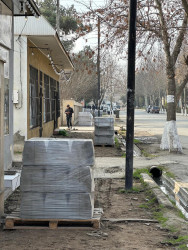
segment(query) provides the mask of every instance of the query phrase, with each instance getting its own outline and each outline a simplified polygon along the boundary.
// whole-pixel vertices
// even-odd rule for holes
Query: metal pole
[[[60,7],[59,0],[57,0],[57,7],[56,20],[56,27],[58,35],[60,36],[60,11],[59,13]]]
[[[97,66],[98,82],[98,115],[100,118],[100,17],[98,17],[98,53],[97,62]]]
[[[137,0],[130,0],[129,13],[129,30],[128,51],[128,66],[127,87],[127,116],[126,149],[126,165],[125,188],[128,189],[132,189],[133,185],[133,151],[134,129],[134,113],[135,91],[135,64],[136,42],[136,18]]]

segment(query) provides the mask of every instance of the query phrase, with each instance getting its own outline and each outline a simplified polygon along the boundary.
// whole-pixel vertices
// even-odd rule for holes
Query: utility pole
[[[56,17],[56,29],[59,36],[60,36],[60,5],[59,0],[57,0],[57,4],[56,5],[57,9],[55,10],[57,10]]]
[[[100,18],[98,15],[98,51],[97,62],[97,66],[98,82],[98,117],[100,117]]]
[[[133,185],[133,152],[134,130],[134,113],[135,91],[135,65],[136,43],[136,18],[137,0],[130,0],[129,11],[129,30],[128,51],[128,66],[127,87],[127,116],[126,149],[126,165],[125,188],[128,189],[132,189]]]

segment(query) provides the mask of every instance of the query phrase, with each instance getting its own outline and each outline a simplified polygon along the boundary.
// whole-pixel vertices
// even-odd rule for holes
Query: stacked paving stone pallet
[[[69,139],[39,138],[34,138],[25,142],[23,157],[23,168],[21,178],[21,202],[20,217],[24,219],[90,219],[93,217],[94,203],[94,178],[93,174],[94,158],[93,140]]]
[[[79,112],[78,121],[79,121],[79,125],[82,126],[92,126],[93,124],[93,117],[91,113],[89,112]]]
[[[95,131],[94,144],[97,145],[114,145],[114,118],[108,117],[109,118],[97,117],[95,119]]]

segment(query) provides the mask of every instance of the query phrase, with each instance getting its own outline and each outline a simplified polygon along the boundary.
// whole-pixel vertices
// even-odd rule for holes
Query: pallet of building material
[[[101,127],[103,128],[99,127],[95,127],[95,136],[114,136],[114,128],[108,128],[108,129],[104,127],[105,128]]]
[[[21,192],[48,192],[52,192],[57,193],[55,192],[74,193],[83,193],[83,192],[87,193],[94,192],[94,186],[95,188],[94,179],[93,167],[87,166],[81,167],[83,166],[75,167],[62,164],[61,166],[31,166],[24,165],[22,169],[21,182]]]
[[[94,139],[94,145],[97,146],[108,146],[106,145],[110,146],[114,146],[114,136],[109,136],[111,137],[105,136],[95,136]]]
[[[79,112],[78,120],[78,124],[81,126],[92,126],[93,124],[93,117],[91,113],[89,112]]]
[[[25,144],[23,154],[23,164],[32,166],[37,165],[53,165],[55,166],[65,164],[69,165],[71,159],[71,165],[78,166],[90,166],[94,165],[94,154],[93,141],[88,139],[68,139],[46,138],[33,138],[26,141]]]
[[[99,128],[106,127],[114,128],[114,118],[110,117],[95,117],[94,123],[95,125],[95,127],[101,127]]]
[[[62,218],[67,219],[91,219],[93,215],[94,207],[94,193],[69,193],[57,192],[53,193],[47,192],[40,192],[40,190],[37,192],[21,192],[21,202],[20,217],[24,219],[32,218],[35,219],[39,218],[45,219],[49,218],[54,219],[58,219]]]
[[[18,210],[14,211],[13,213],[6,217],[4,229],[6,230],[21,229],[35,229],[58,229],[69,228],[76,229],[79,227],[80,230],[83,227],[85,230],[86,226],[92,226],[93,228],[98,229],[100,228],[101,216],[102,218],[103,210],[100,208],[95,208],[94,210],[93,217],[90,219],[79,220],[73,219],[31,219],[24,219],[20,218],[20,211]]]

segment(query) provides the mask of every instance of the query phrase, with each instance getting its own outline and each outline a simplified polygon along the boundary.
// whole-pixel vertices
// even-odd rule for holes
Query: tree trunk
[[[172,69],[172,67],[168,67],[167,72],[167,98],[167,121],[165,125],[163,134],[160,147],[162,150],[177,151],[181,152],[182,150],[182,148],[177,131],[176,122],[176,107],[175,98],[176,92],[175,79],[175,75]]]
[[[145,100],[145,104],[146,108],[149,106],[148,103],[148,99],[147,95],[144,96]]]

